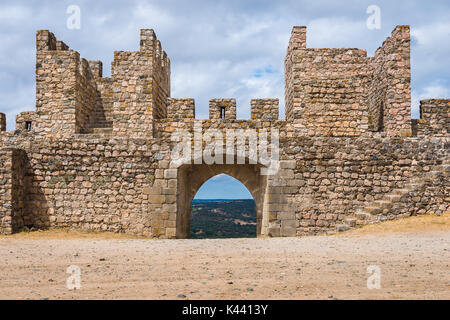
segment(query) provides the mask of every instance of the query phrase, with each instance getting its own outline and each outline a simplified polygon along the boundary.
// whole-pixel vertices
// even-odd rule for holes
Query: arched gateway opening
[[[200,187],[211,178],[220,174],[226,174],[240,181],[248,190],[252,196],[255,202],[256,220],[256,227],[257,237],[261,236],[263,227],[263,215],[264,197],[267,177],[260,174],[261,165],[255,164],[234,165],[222,164],[218,165],[216,164],[210,165],[202,164],[184,165],[178,168],[178,183],[177,206],[178,211],[176,236],[181,239],[190,237],[191,204]]]
[[[226,174],[220,174],[209,179],[200,187],[191,204],[190,231],[190,239],[237,238],[252,238],[256,237],[256,215],[254,199],[246,187],[238,180]]]

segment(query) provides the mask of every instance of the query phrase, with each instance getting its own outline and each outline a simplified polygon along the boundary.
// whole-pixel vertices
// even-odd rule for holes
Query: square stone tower
[[[170,95],[170,61],[167,55],[162,49],[160,41],[156,37],[155,32],[151,29],[142,29],[140,33],[140,51],[134,52],[130,52],[118,51],[114,52],[114,60],[112,64],[113,98],[113,131],[115,135],[120,136],[149,137],[153,135],[153,120],[160,119],[167,117],[167,106]]]
[[[411,94],[410,83],[410,39],[409,26],[397,26],[376,52],[374,57],[367,57],[367,51],[353,48],[306,48],[306,26],[293,27],[285,61],[285,82],[286,120],[293,122],[297,132],[313,136],[358,136],[368,131],[384,132],[390,136],[411,136],[410,121]]]
[[[79,53],[69,48],[64,42],[56,40],[55,36],[47,30],[38,31],[36,41],[37,50],[36,65],[36,113],[33,119],[26,119],[32,122],[33,133],[50,134],[58,136],[68,136],[78,133],[95,133],[101,129],[112,131],[116,136],[153,137],[154,120],[166,118],[167,114],[167,106],[170,95],[170,61],[152,29],[142,29],[140,37],[140,50],[133,52],[115,51],[110,78],[102,78],[102,63],[98,61],[88,61],[80,57]]]

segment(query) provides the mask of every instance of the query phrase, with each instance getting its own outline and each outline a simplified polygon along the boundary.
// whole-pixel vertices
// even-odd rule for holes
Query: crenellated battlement
[[[374,57],[368,57],[365,50],[350,48],[339,49],[321,48],[306,48],[306,27],[293,27],[285,62],[285,83],[286,119],[294,122],[300,131],[307,135],[326,136],[358,136],[368,132],[384,132],[390,136],[411,136],[410,117],[411,100],[410,77],[410,45],[409,26],[398,26],[375,53]]]
[[[422,137],[439,136],[444,137],[449,135],[450,131],[450,99],[429,99],[420,101],[420,119],[413,122],[413,129],[415,132],[415,136]]]
[[[155,123],[166,120],[177,121],[195,118],[195,103],[193,99],[175,99],[170,97],[170,61],[153,29],[141,29],[139,51],[115,51],[111,67],[111,77],[103,78],[103,65],[101,61],[87,61],[47,29],[36,32],[36,113],[27,122],[32,121],[31,131],[37,135],[69,136],[75,133],[84,134],[94,133],[126,137],[155,137]],[[397,26],[376,51],[373,57],[368,57],[365,50],[353,48],[307,48],[307,27],[297,25],[292,29],[285,60],[285,120],[292,125],[298,134],[308,136],[344,136],[355,137],[374,132],[394,136],[408,137],[417,131],[411,122],[410,49],[410,26]],[[279,115],[278,99],[252,99],[251,104],[251,121],[277,120]],[[236,120],[236,99],[211,99],[209,103],[209,120]],[[23,118],[19,117],[20,123],[17,127],[24,127]]]

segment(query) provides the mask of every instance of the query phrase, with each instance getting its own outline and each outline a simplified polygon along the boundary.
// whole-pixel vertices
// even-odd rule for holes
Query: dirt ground
[[[0,237],[0,299],[450,299],[450,215],[414,217],[361,228],[337,235],[301,238],[179,240],[151,240],[116,234],[54,230],[42,232],[32,232]],[[81,289],[69,290],[65,284],[70,275],[66,269],[72,265],[79,267]],[[367,289],[367,281],[371,274],[367,272],[368,266],[379,266],[381,289]]]

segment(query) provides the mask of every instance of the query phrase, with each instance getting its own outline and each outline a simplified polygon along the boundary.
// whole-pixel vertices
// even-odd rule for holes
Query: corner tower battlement
[[[285,85],[286,119],[295,123],[298,129],[308,135],[324,136],[358,136],[368,131],[385,132],[390,136],[411,136],[411,119],[410,115],[411,101],[410,74],[410,37],[409,26],[397,26],[390,36],[376,52],[374,57],[368,57],[365,50],[352,48],[330,49],[306,48],[306,27],[293,27],[285,60]]]
[[[167,100],[170,95],[170,61],[153,30],[143,29],[140,36],[140,50],[135,52],[115,51],[111,69],[111,78],[103,78],[103,65],[101,61],[88,61],[80,57],[79,53],[71,49],[64,42],[57,40],[53,33],[46,30],[37,31],[36,38],[37,53],[36,58],[36,113],[31,125],[31,129],[35,134],[42,135],[69,136],[75,133],[83,134],[92,133],[113,133],[119,136],[131,136],[152,137],[153,120],[167,118]]]

